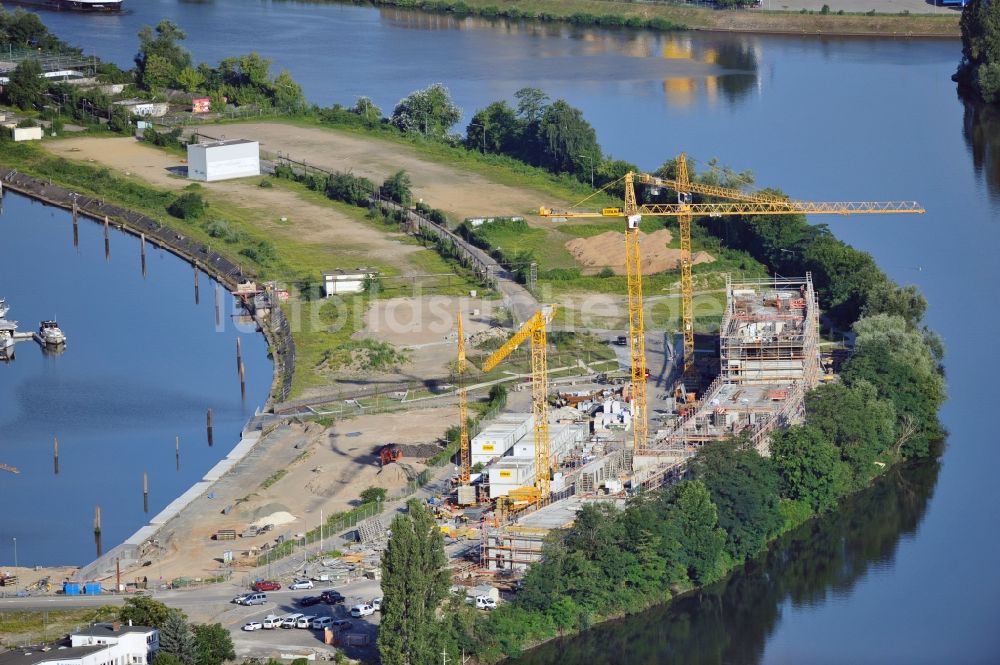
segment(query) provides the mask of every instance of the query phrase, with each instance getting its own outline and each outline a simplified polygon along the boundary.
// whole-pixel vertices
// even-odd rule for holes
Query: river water
[[[841,238],[873,253],[882,267],[900,282],[918,284],[929,300],[928,324],[946,340],[950,397],[941,415],[950,434],[941,463],[908,469],[849,505],[845,513],[793,535],[767,559],[720,587],[670,608],[623,621],[527,657],[530,663],[582,662],[787,663],[1000,663],[1000,578],[993,565],[1000,541],[995,510],[1000,500],[993,377],[1000,375],[998,356],[993,353],[1000,268],[993,249],[1000,245],[1000,115],[961,103],[949,78],[961,54],[958,41],[673,34],[498,23],[335,4],[287,2],[132,0],[129,14],[113,17],[43,14],[59,36],[124,65],[131,61],[138,27],[167,16],[185,28],[196,60],[211,61],[253,48],[291,71],[313,102],[350,104],[366,93],[387,111],[406,93],[434,82],[447,84],[468,118],[472,112],[529,84],[582,108],[608,152],[651,170],[682,149],[703,164],[710,158],[756,173],[758,183],[810,200],[918,200],[929,210],[922,218],[824,218]]]
[[[221,331],[215,327],[214,283],[204,272],[199,275],[200,305],[194,303],[193,270],[188,263],[147,243],[147,274],[143,278],[138,238],[114,230],[110,234],[110,259],[106,259],[102,225],[80,218],[78,248],[74,248],[71,214],[9,192],[4,194],[0,226],[0,297],[5,297],[22,331],[36,330],[40,320],[56,317],[68,339],[64,353],[45,354],[33,340],[18,343],[14,361],[0,364],[0,461],[19,469],[21,474],[0,476],[3,516],[0,522],[0,563],[13,564],[15,539],[19,565],[85,564],[96,554],[93,532],[95,507],[101,505],[104,550],[121,542],[198,480],[238,442],[241,428],[265,401],[273,373],[263,337],[249,329],[238,330],[228,315],[233,313],[232,297],[223,289]],[[235,363],[235,336],[240,336],[248,383],[246,401],[242,401]],[[213,408],[214,447],[207,446],[206,409]],[[149,478],[149,515],[143,513],[143,472]],[[59,438],[59,475],[53,467],[53,437]],[[178,470],[174,447],[180,436],[180,462]]]

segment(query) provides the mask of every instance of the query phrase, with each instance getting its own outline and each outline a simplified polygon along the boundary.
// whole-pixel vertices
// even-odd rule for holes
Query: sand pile
[[[278,526],[290,523],[295,521],[298,519],[293,515],[286,511],[278,511],[266,516],[253,521],[252,526],[259,528],[269,524]]]
[[[610,268],[617,274],[622,275],[626,274],[626,264],[624,234],[612,230],[598,235],[586,238],[576,238],[567,242],[564,246],[583,267],[585,273],[595,273],[606,267]],[[673,236],[667,228],[648,234],[640,232],[639,239],[643,275],[678,269],[681,251],[667,247]],[[714,257],[702,250],[693,254],[692,259],[693,264],[705,263],[715,261]]]

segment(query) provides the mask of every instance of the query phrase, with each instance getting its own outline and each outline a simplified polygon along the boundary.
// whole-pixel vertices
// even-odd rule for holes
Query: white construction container
[[[489,467],[490,493],[490,499],[502,496],[507,496],[510,490],[520,487],[533,486],[535,478],[535,466],[533,458],[526,458],[506,457],[496,462]]]
[[[260,175],[259,144],[256,140],[237,139],[187,145],[189,179],[207,182]]]

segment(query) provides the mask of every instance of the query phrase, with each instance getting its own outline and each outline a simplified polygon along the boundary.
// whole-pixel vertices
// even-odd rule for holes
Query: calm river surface
[[[167,16],[185,28],[196,60],[212,61],[254,48],[294,74],[313,102],[350,104],[366,93],[387,111],[407,92],[440,81],[447,85],[467,114],[528,84],[582,108],[608,152],[651,170],[682,149],[702,162],[714,157],[738,169],[752,169],[760,185],[777,186],[796,197],[815,200],[918,199],[929,212],[920,218],[825,219],[839,236],[868,251],[900,282],[918,284],[929,299],[928,324],[945,337],[950,397],[942,415],[950,435],[941,463],[908,469],[850,505],[849,511],[790,539],[776,553],[726,585],[671,608],[616,623],[590,635],[532,653],[525,662],[650,663],[1000,663],[1000,579],[995,564],[1000,542],[995,506],[1000,505],[994,378],[1000,374],[1000,356],[994,353],[1000,271],[1000,119],[996,114],[964,106],[949,79],[960,55],[959,42],[649,33],[483,22],[343,5],[287,2],[132,0],[130,13],[116,17],[43,14],[59,36],[124,65],[132,59],[138,27]]]
[[[147,244],[147,277],[142,276],[138,238],[114,230],[110,237],[110,260],[105,259],[102,225],[80,218],[78,248],[74,248],[70,213],[6,192],[0,222],[0,297],[5,297],[22,331],[36,330],[40,319],[57,318],[69,341],[61,355],[44,354],[34,341],[19,342],[14,361],[0,364],[0,461],[20,469],[21,474],[0,476],[3,516],[0,522],[0,563],[12,563],[15,538],[19,565],[85,564],[94,558],[93,525],[95,505],[102,507],[102,536],[105,550],[121,542],[201,477],[237,443],[242,426],[265,401],[273,373],[263,337],[247,329],[239,333],[227,315],[216,332],[213,281],[200,274],[201,305],[194,305],[193,268],[173,255]],[[240,333],[248,381],[246,403],[242,402],[235,365],[235,336]],[[214,447],[208,448],[205,427],[207,407],[213,408]],[[142,473],[149,473],[150,515],[143,514]],[[53,473],[53,436],[59,437],[59,476]],[[180,470],[175,464],[175,436],[181,437]],[[233,298],[223,291],[224,304]]]

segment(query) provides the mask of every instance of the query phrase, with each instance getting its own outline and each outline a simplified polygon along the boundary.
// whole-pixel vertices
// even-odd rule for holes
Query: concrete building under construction
[[[804,393],[818,384],[820,374],[819,337],[819,309],[811,275],[800,278],[770,278],[736,282],[727,280],[727,303],[720,331],[720,374],[709,387],[696,407],[681,410],[677,420],[659,433],[650,453],[656,456],[668,451],[682,457],[689,456],[703,443],[728,436],[749,435],[753,444],[767,453],[767,433],[801,419]],[[658,466],[639,462],[638,466]]]

